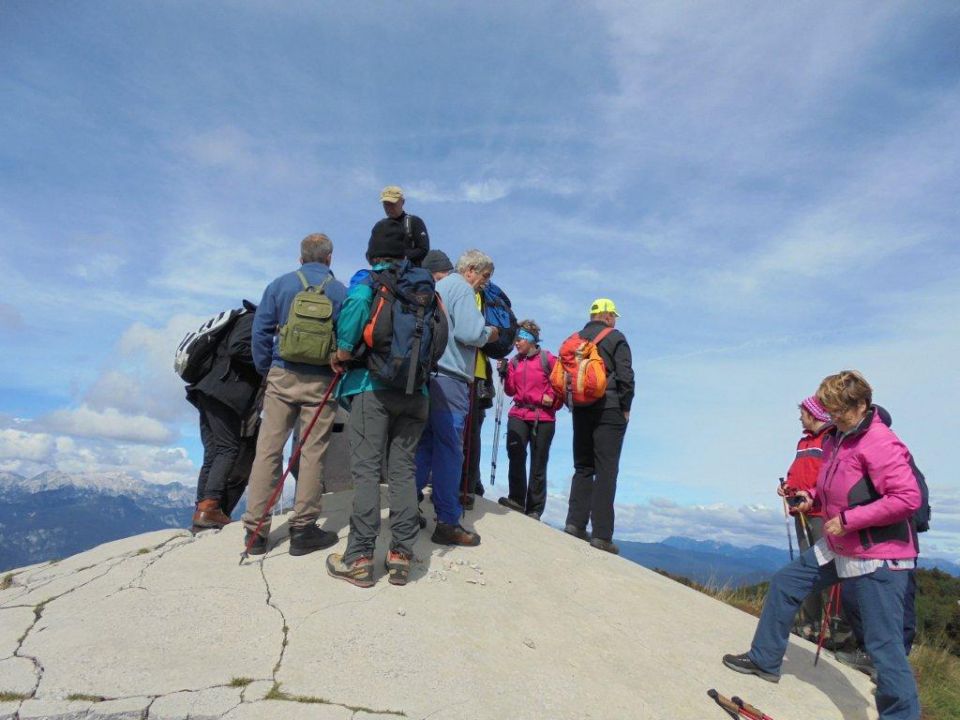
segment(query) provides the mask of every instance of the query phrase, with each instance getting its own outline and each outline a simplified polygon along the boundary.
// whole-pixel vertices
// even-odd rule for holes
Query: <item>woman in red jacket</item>
[[[546,471],[550,447],[555,433],[555,412],[562,404],[562,398],[556,395],[550,383],[550,373],[557,360],[553,355],[539,347],[540,328],[532,319],[520,322],[515,345],[518,351],[509,362],[500,361],[499,366],[506,394],[513,397],[513,405],[508,415],[507,446],[509,461],[509,496],[499,498],[499,503],[538,520],[544,511],[547,491]],[[527,480],[527,449],[530,445],[530,463],[529,486]]]
[[[822,465],[824,437],[832,427],[830,416],[814,395],[800,402],[800,421],[803,428],[803,434],[797,445],[795,457],[787,473],[786,482],[781,494],[793,497],[797,491],[814,489]],[[788,511],[794,517],[796,534],[801,553],[817,542],[823,536],[823,514],[818,506],[805,513],[801,513],[791,506]],[[823,610],[823,593],[812,593],[803,603],[800,616],[801,634],[809,639],[816,636]]]

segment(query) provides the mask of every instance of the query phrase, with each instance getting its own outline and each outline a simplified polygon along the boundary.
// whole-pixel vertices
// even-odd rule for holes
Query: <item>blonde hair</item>
[[[855,370],[845,370],[823,379],[816,393],[817,398],[823,406],[831,415],[857,408],[861,403],[865,403],[868,408],[872,405],[872,389],[870,385],[861,373]]]

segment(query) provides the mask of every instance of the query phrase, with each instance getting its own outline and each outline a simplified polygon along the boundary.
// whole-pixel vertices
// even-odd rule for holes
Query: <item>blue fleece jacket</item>
[[[289,362],[279,357],[279,340],[277,333],[280,326],[286,323],[294,296],[304,288],[295,271],[279,276],[266,287],[254,318],[252,337],[252,353],[255,366],[260,375],[265,375],[273,365],[299,372],[321,374],[332,374],[331,367]],[[333,319],[335,323],[346,295],[346,288],[336,279],[328,266],[318,262],[312,262],[301,265],[300,269],[310,284],[319,286],[328,276],[332,276],[324,291],[333,304]]]
[[[449,319],[450,336],[447,347],[438,364],[441,373],[469,382],[474,382],[477,349],[488,342],[492,329],[486,326],[484,317],[477,306],[476,295],[472,286],[458,273],[451,273],[437,282],[436,288],[445,306]]]

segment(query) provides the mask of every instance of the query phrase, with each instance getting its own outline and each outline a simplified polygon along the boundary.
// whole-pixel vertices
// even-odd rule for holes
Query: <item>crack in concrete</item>
[[[112,597],[126,590],[147,590],[143,585],[146,572],[155,564],[167,554],[178,548],[195,541],[192,537],[180,536],[176,536],[156,546],[150,551],[156,553],[141,569],[136,577],[128,583],[106,597]],[[144,553],[138,551],[131,557],[138,557]],[[172,545],[175,540],[182,540],[182,542]]]
[[[260,566],[260,571],[264,584],[266,592],[266,604],[277,612],[280,616],[282,624],[282,631],[283,635],[278,659],[273,668],[272,673],[272,682],[277,683],[276,678],[281,666],[289,639],[289,629],[285,615],[280,607],[273,602],[271,588],[265,572],[265,563],[261,559]]]

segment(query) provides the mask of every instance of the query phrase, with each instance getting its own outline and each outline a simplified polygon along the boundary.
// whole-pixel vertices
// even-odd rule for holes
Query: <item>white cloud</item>
[[[72,409],[56,410],[38,419],[37,424],[53,432],[75,436],[162,444],[172,442],[177,435],[161,422],[144,415],[127,415],[113,408],[95,410],[85,405]]]
[[[53,456],[56,448],[55,439],[49,434],[27,432],[10,428],[2,428],[0,432],[0,460],[16,460],[40,463],[47,461]]]

